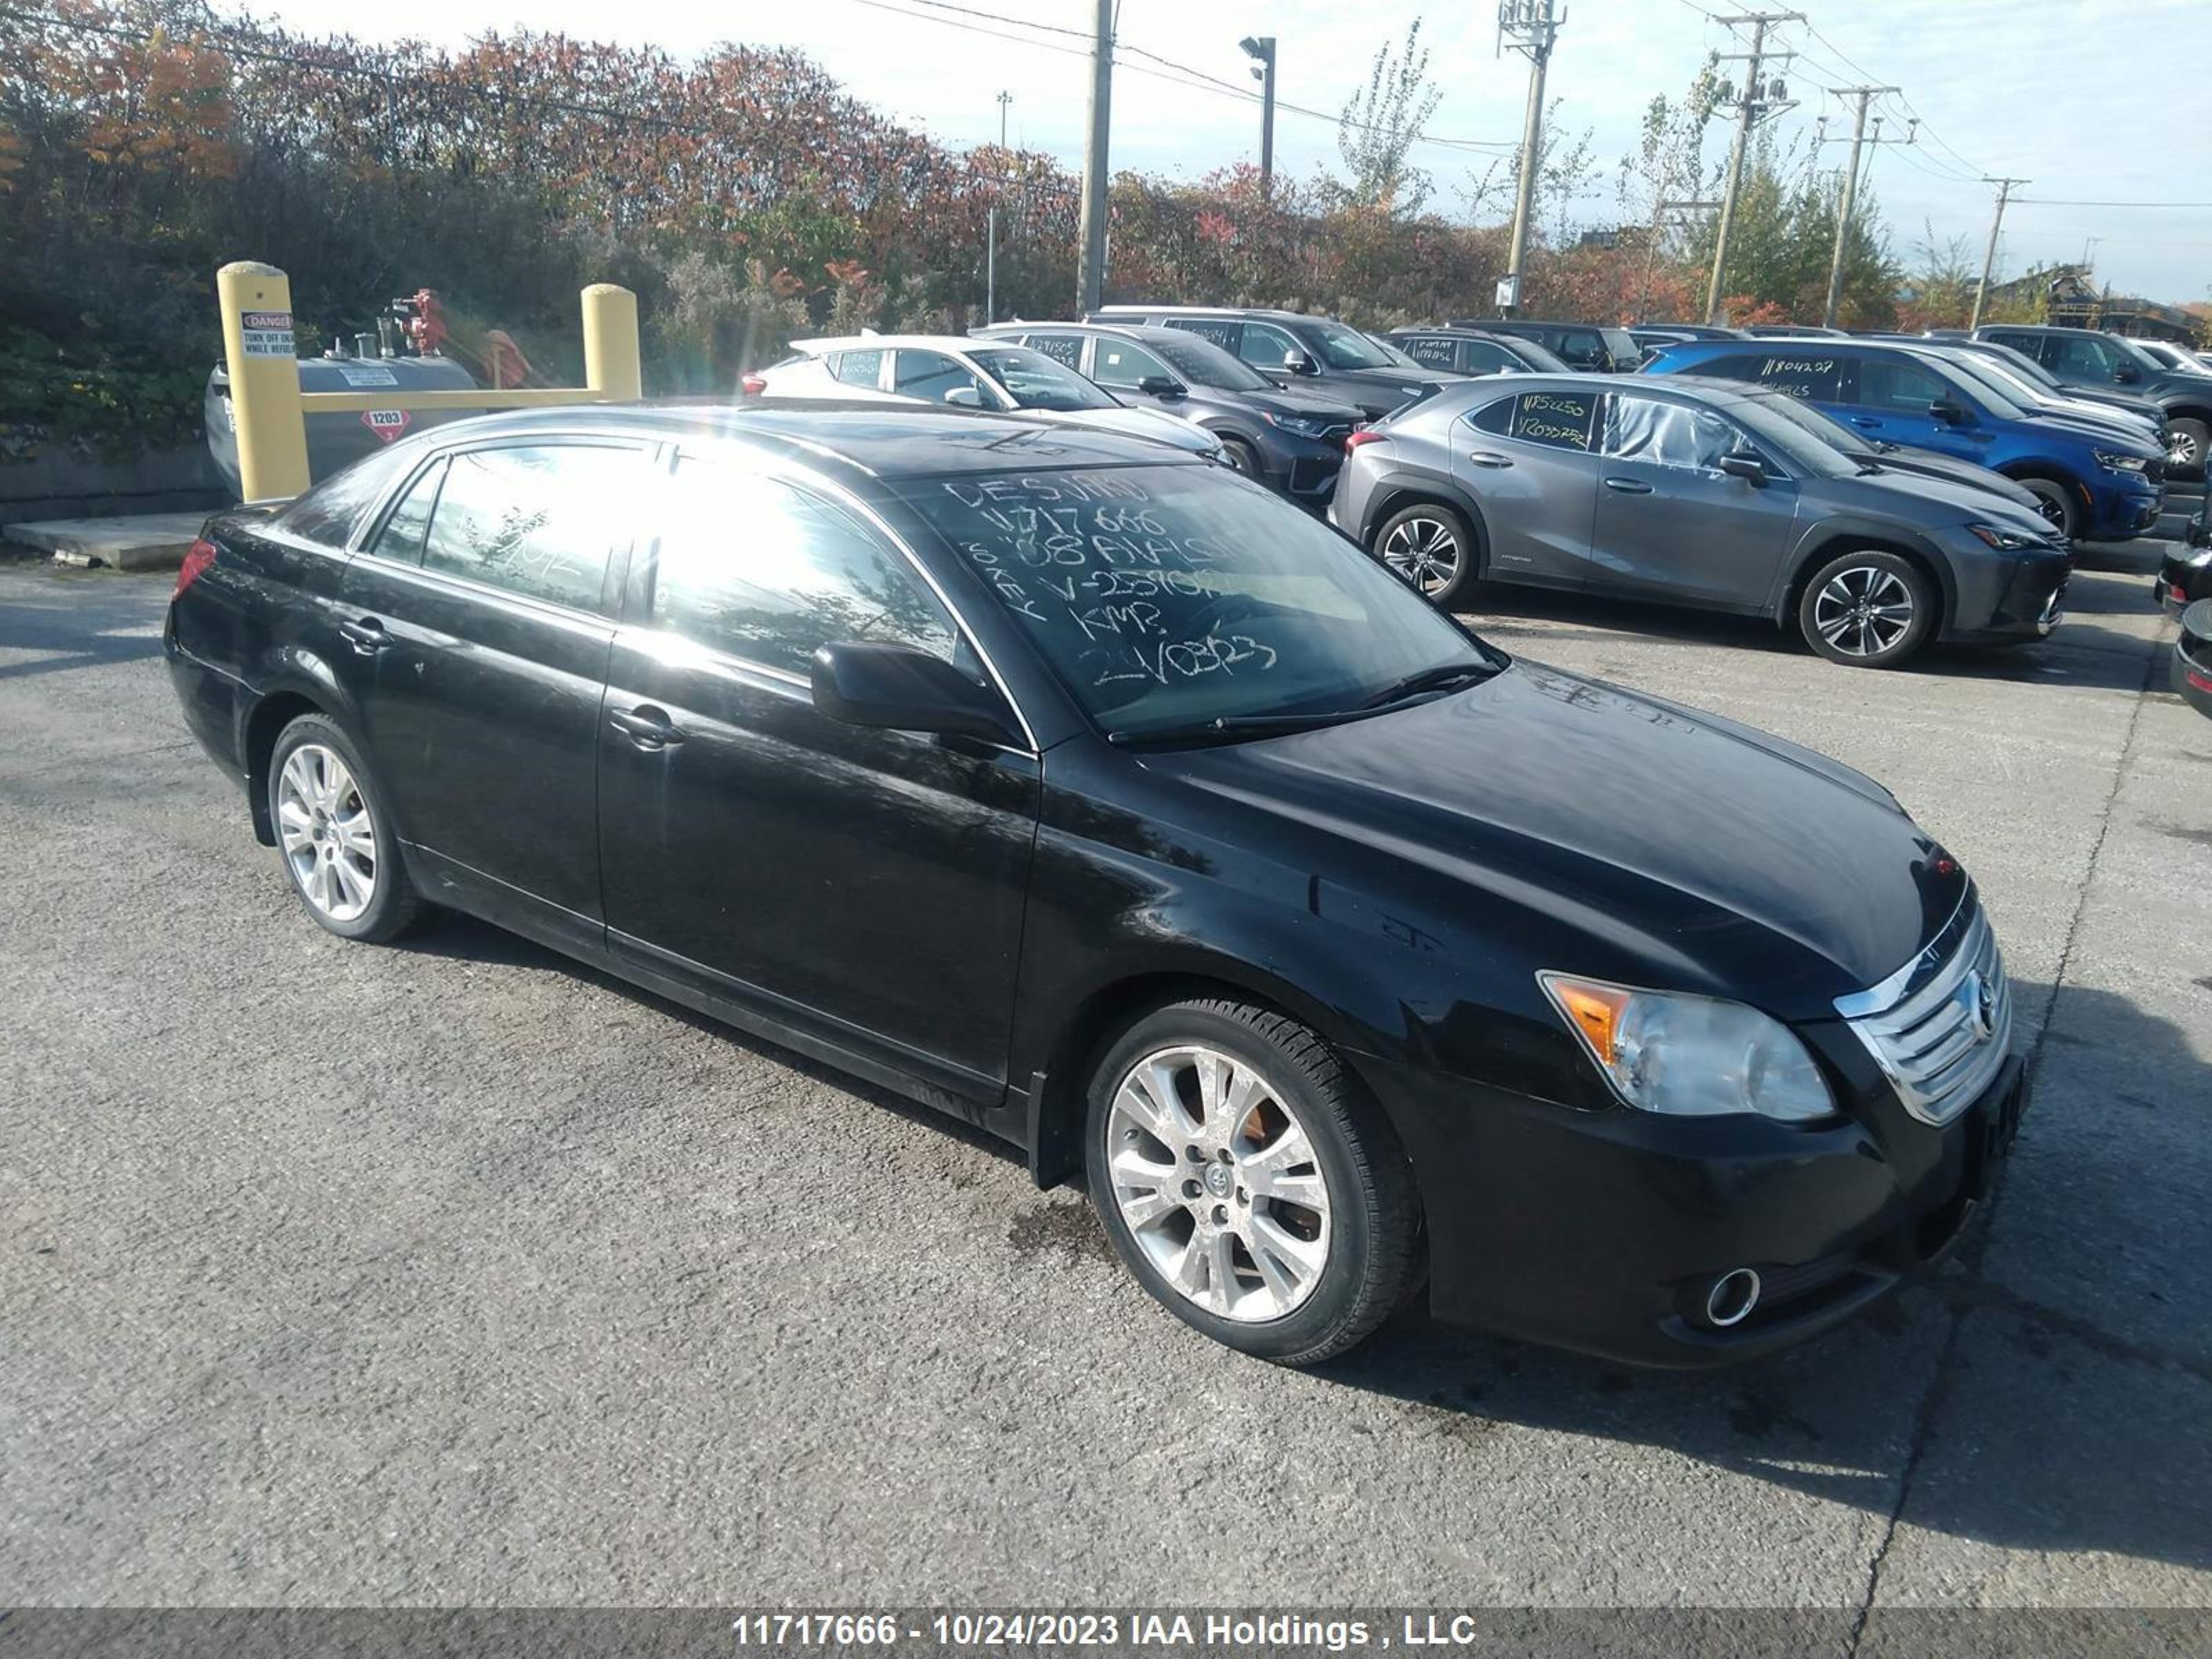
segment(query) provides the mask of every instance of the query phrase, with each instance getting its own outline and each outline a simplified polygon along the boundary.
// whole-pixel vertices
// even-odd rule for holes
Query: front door
[[[1579,586],[1586,580],[1601,458],[1595,453],[1603,393],[1577,389],[1528,392],[1503,396],[1451,424],[1451,474],[1467,490],[1481,512],[1488,552],[1483,574],[1489,579],[1557,586]]]
[[[346,649],[338,666],[354,690],[371,757],[402,836],[419,848],[430,890],[521,929],[596,949],[601,941],[594,773],[599,704],[613,629],[612,600],[638,500],[652,474],[646,449],[605,441],[534,440],[476,447],[434,461],[418,474],[347,569],[339,591]]]
[[[1873,439],[1930,450],[1979,464],[1984,460],[1994,437],[1972,395],[1925,363],[1897,353],[1869,353],[1855,362],[1856,386],[1844,421]],[[1933,412],[1938,402],[1955,406],[1964,414],[1964,420],[1946,419]]]
[[[678,457],[650,555],[641,547],[627,587],[599,733],[601,848],[610,940],[617,951],[798,1035],[928,1080],[969,1102],[994,1098],[1003,1082],[1024,894],[1041,788],[1037,757],[976,742],[842,725],[817,713],[809,693],[811,653],[833,640],[888,640],[973,661],[955,622],[908,556],[860,509],[762,471],[757,459],[705,447]]]
[[[1796,481],[1775,475],[1760,485],[1719,471],[1722,456],[1758,448],[1735,424],[1715,410],[1642,393],[1614,392],[1608,398],[1589,580],[1594,590],[1727,610],[1753,611],[1765,607],[1784,558],[1794,542],[1799,491]]]

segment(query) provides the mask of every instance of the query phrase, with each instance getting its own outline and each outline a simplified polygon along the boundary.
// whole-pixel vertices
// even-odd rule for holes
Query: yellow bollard
[[[580,291],[586,386],[601,400],[618,402],[637,401],[643,397],[636,295],[631,291],[614,283],[593,283]]]
[[[243,498],[249,501],[299,495],[309,487],[310,479],[294,336],[289,279],[284,272],[264,263],[244,261],[224,265],[216,275],[234,429],[238,449]],[[632,349],[635,354],[635,304],[632,301]]]

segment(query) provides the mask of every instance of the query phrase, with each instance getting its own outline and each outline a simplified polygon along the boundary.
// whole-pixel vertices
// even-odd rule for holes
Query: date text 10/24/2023
[[[1386,1619],[1286,1613],[1070,1612],[1006,1611],[963,1613],[940,1610],[908,1614],[809,1612],[756,1613],[738,1616],[731,1626],[739,1649],[845,1648],[924,1644],[955,1648],[1155,1648],[1163,1650],[1246,1651],[1285,1647],[1343,1652],[1468,1646],[1479,1639],[1482,1628],[1474,1613],[1409,1613]]]

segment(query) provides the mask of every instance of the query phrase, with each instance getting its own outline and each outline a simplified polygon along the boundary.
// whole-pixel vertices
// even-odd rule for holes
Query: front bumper
[[[2008,570],[1961,577],[1956,611],[1942,636],[1947,641],[1966,643],[2034,640],[2048,636],[2061,621],[2073,562],[2068,552],[2056,550],[2019,557]]]
[[[1438,1319],[1644,1365],[1694,1368],[1753,1357],[1801,1341],[1847,1319],[1945,1256],[1984,1200],[2025,1109],[2021,1061],[2011,1056],[1974,1103],[1940,1129],[1908,1119],[1891,1095],[1863,1114],[1812,1126],[1752,1118],[1663,1119],[1627,1109],[1578,1112],[1419,1068],[1359,1056],[1354,1060],[1391,1114],[1421,1182],[1431,1245],[1431,1308]],[[1705,1318],[1705,1296],[1720,1276],[1745,1267],[1760,1275],[1761,1297],[1742,1322],[1721,1329]]]
[[[2145,478],[2126,480],[2107,474],[2115,482],[2101,483],[2087,492],[2083,539],[2110,541],[2130,539],[2153,531],[2163,512],[2165,492],[2161,483]]]

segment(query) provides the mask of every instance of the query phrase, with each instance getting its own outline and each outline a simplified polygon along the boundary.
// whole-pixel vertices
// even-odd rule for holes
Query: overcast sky
[[[1978,262],[1995,194],[1974,180],[1985,173],[2029,177],[2008,213],[2000,257],[2002,271],[2089,255],[2100,282],[2172,301],[2204,300],[2212,286],[2212,173],[2203,167],[2207,75],[2212,72],[2212,0],[1796,0],[1811,22],[1780,32],[1798,58],[1781,67],[1802,106],[1777,118],[1794,131],[1826,113],[1831,134],[1849,132],[1848,105],[1820,88],[1895,82],[1911,107],[1887,99],[1883,137],[1902,137],[1908,113],[1921,117],[1918,143],[1873,149],[1869,171],[1899,256],[1909,262],[1930,220],[1938,239],[1966,234]],[[1091,0],[957,0],[965,12],[915,0],[275,0],[267,8],[298,28],[452,42],[521,26],[690,52],[725,39],[803,49],[862,98],[957,146],[996,138],[1000,89],[1010,91],[1009,138],[1080,167]],[[1257,104],[1164,79],[1152,55],[1250,87],[1239,38],[1269,32],[1279,40],[1279,97],[1328,117],[1279,112],[1276,168],[1299,175],[1336,161],[1334,115],[1364,76],[1376,48],[1421,15],[1442,100],[1428,129],[1437,139],[1516,143],[1526,94],[1524,60],[1497,57],[1491,0],[1121,0],[1112,139],[1114,165],[1193,178],[1236,159],[1257,160]],[[1566,129],[1589,129],[1605,179],[1578,211],[1594,224],[1614,218],[1611,175],[1654,94],[1680,94],[1709,52],[1743,49],[1705,14],[1739,9],[1717,0],[1570,0],[1549,77]],[[1417,152],[1445,212],[1498,151],[1431,142]],[[2057,204],[2080,202],[2204,204],[2160,209]],[[988,13],[1077,33],[1000,27]],[[1726,141],[1717,124],[1708,153],[1718,160]],[[1839,167],[1844,146],[1830,143],[1822,159]]]

